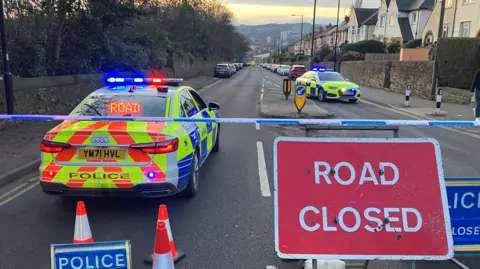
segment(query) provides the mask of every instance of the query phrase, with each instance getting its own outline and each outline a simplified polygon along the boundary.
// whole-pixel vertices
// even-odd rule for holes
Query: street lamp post
[[[313,65],[314,61],[314,44],[315,30],[315,26],[316,10],[316,6],[317,0],[314,0],[313,18],[312,34],[311,43],[311,65]]]
[[[340,0],[338,0],[337,14],[336,27],[335,39],[334,50],[334,69],[336,72],[337,68],[337,45],[339,30],[339,14],[340,4]]]
[[[293,16],[301,16],[302,20],[301,27],[301,32],[300,47],[300,51],[302,52],[304,51],[303,42],[303,29],[304,19],[304,15],[290,15]]]
[[[5,31],[5,24],[4,9],[3,0],[0,0],[0,28],[1,42],[3,57],[3,61],[4,75],[3,75],[5,90],[6,103],[7,109],[7,114],[14,114],[14,95],[11,74],[9,68],[9,58],[7,48],[7,43]]]

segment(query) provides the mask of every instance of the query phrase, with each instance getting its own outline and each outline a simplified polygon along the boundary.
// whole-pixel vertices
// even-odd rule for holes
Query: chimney
[[[348,23],[349,21],[349,16],[345,16],[344,21]]]

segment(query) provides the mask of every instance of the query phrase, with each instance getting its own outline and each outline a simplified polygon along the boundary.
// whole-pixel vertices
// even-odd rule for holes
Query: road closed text
[[[313,232],[318,231],[333,232],[341,230],[348,232],[355,232],[361,229],[371,232],[378,232],[382,231],[395,233],[404,232],[418,232],[422,227],[423,221],[422,214],[416,208],[408,207],[403,208],[397,207],[381,207],[377,205],[367,206],[363,205],[361,209],[352,205],[346,204],[342,209],[337,206],[335,211],[327,205],[321,206],[317,206],[307,205],[299,211],[298,219],[301,227],[306,231]],[[376,163],[364,162],[361,167],[355,167],[350,163],[346,162],[330,163],[317,160],[314,164],[315,185],[320,185],[325,184],[330,185],[334,184],[346,186],[357,185],[379,185],[392,186],[398,183],[400,173],[398,168],[394,163],[388,162],[378,162]],[[355,204],[355,200],[350,202]]]
[[[372,232],[377,232],[381,231],[398,233],[401,232],[416,232],[420,230],[423,222],[421,214],[417,209],[411,208],[385,208],[369,207],[361,211],[352,207],[344,207],[338,212],[329,212],[327,207],[325,206],[320,209],[313,206],[306,206],[299,212],[299,222],[301,227],[306,231],[313,232],[319,230],[327,232],[334,232],[341,230],[348,232],[355,232],[362,229]],[[319,219],[319,215],[322,221],[313,221]]]

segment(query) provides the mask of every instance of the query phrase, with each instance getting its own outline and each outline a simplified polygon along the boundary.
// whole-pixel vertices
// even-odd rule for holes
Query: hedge
[[[443,86],[465,89],[470,89],[475,72],[480,68],[480,38],[443,38],[438,41],[437,55],[439,84]]]
[[[364,54],[369,53],[385,53],[385,46],[382,42],[374,40],[366,40],[358,42],[347,44],[346,43],[343,47],[343,51],[344,53],[352,51],[359,52]]]
[[[415,39],[410,41],[409,41],[404,44],[403,43],[403,48],[416,48],[420,47],[422,43],[422,39]]]

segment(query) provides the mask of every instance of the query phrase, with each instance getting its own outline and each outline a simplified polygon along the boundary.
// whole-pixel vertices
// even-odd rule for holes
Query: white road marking
[[[264,93],[264,88],[262,87],[261,89],[261,93]]]
[[[257,142],[257,148],[258,164],[260,183],[260,185],[262,196],[266,197],[270,197],[271,195],[269,183],[268,179],[267,170],[264,153],[263,144],[262,142],[258,141]]]
[[[260,130],[260,125],[261,124],[257,123],[254,125],[256,126],[256,130]]]
[[[210,89],[217,84],[220,83],[221,79],[218,80],[210,84],[205,86],[198,90],[196,91],[199,93],[201,93],[209,89]]]
[[[467,266],[456,259],[454,258],[450,259],[453,260],[451,261],[460,267],[460,268],[465,269],[469,269],[469,267],[467,267]]]
[[[263,100],[263,98],[264,94],[262,93],[260,97],[261,100]]]
[[[268,269],[277,269],[277,267],[275,266],[269,265],[265,268]]]
[[[0,207],[4,205],[23,194],[24,193],[32,189],[38,185],[40,183],[38,182],[30,185],[28,183],[24,183],[20,185],[6,193],[1,196],[0,195],[0,200],[3,200],[3,201],[0,202]],[[4,200],[3,199],[6,198],[7,196],[8,198]],[[12,195],[10,197],[10,194],[14,194]]]

